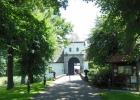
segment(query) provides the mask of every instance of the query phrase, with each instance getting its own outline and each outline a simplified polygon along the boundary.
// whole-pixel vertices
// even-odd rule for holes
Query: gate
[[[69,59],[68,64],[68,74],[70,75],[74,75],[74,63],[80,63],[79,59],[75,57],[73,57]]]

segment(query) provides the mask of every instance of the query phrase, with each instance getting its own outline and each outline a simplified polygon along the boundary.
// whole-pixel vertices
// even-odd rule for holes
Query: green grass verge
[[[125,92],[103,92],[99,94],[101,95],[99,96],[101,96],[103,100],[140,100],[140,94],[136,94]]]
[[[17,86],[10,90],[6,90],[6,86],[0,86],[0,100],[30,100],[30,99],[38,94],[39,94],[39,92],[47,88],[52,82],[53,81],[47,81],[47,85],[45,86],[43,86],[43,82],[41,82],[35,83],[30,85],[30,93],[27,92],[27,85],[23,85]]]

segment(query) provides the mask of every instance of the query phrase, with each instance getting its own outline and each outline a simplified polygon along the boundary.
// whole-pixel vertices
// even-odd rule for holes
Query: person
[[[111,88],[111,80],[109,78],[108,83],[108,89],[110,92]]]

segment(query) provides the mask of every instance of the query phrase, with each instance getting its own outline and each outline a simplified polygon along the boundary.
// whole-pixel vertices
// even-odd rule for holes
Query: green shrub
[[[34,78],[34,82],[36,83],[37,82],[41,82],[43,79],[43,77],[37,76],[35,77]]]
[[[111,69],[110,70],[109,66],[100,67],[96,65],[92,65],[91,67],[90,65],[89,73],[88,74],[89,78],[94,86],[103,87],[107,87],[108,85],[108,80],[111,79],[112,81],[112,77],[110,76],[112,76]]]
[[[44,76],[35,76],[34,78],[34,82],[40,82],[44,80]],[[47,76],[46,81],[52,81],[54,79],[52,77],[48,77]]]
[[[1,83],[3,83],[3,85],[7,85],[7,80],[5,80]]]
[[[54,79],[52,77],[48,77],[47,80],[48,81],[52,81]]]

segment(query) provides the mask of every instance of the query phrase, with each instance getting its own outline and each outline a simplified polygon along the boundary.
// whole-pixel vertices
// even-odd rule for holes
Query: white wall
[[[74,42],[72,43],[64,49],[64,54],[67,54],[65,53],[70,54],[84,54],[84,51],[82,51],[86,49],[85,48],[84,42]],[[79,48],[79,51],[76,51],[76,48]],[[69,48],[71,48],[71,52],[70,53]]]
[[[52,67],[52,70],[56,72],[56,76],[58,76],[64,74],[64,64],[62,63],[53,63],[51,64],[47,67]],[[47,71],[47,77],[53,77],[53,73],[49,73],[49,71]]]
[[[88,61],[84,61],[84,70],[86,69],[90,69],[88,67]]]

